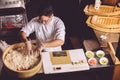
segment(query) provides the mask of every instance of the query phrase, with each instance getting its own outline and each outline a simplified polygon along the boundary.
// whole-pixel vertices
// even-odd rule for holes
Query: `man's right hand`
[[[25,46],[27,54],[32,54],[33,53],[31,41],[26,41],[25,44]]]

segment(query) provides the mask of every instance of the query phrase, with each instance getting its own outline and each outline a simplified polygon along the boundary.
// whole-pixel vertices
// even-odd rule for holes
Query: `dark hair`
[[[41,15],[47,16],[51,16],[53,13],[53,9],[52,5],[48,2],[44,2],[40,4],[38,11],[38,16],[43,16]]]

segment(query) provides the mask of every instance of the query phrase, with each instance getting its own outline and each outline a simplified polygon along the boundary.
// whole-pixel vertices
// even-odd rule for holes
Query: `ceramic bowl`
[[[105,54],[103,50],[98,50],[96,53],[97,57],[99,57],[100,58],[105,56]]]
[[[91,51],[86,51],[86,53],[85,53],[88,58],[93,58],[95,55],[95,53]]]
[[[98,63],[96,59],[97,58],[89,58],[88,61],[89,64],[93,66],[94,65],[96,65]]]
[[[103,57],[99,59],[99,63],[103,65],[107,65],[109,61],[108,62],[108,58],[104,57]]]

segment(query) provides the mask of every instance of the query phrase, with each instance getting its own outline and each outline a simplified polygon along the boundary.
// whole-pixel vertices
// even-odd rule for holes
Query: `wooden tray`
[[[101,5],[99,9],[97,10],[95,9],[93,4],[89,4],[91,5],[87,5],[84,9],[85,14],[88,15],[94,15],[107,16],[118,16],[119,18],[120,12],[120,8],[116,6],[115,6]]]
[[[119,33],[120,31],[120,18],[116,17],[111,17],[97,16],[89,16],[86,22],[88,25],[90,27],[99,31],[106,32],[115,33]]]
[[[119,59],[115,56],[116,52],[116,51],[113,45],[112,46],[112,42],[108,42],[108,46],[110,50],[109,52],[112,59],[115,65],[116,64],[120,64],[120,63]]]

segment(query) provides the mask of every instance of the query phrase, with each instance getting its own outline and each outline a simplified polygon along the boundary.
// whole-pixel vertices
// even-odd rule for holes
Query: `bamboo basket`
[[[90,27],[96,30],[104,32],[113,33],[119,33],[120,31],[120,18],[116,17],[111,17],[97,16],[89,16],[86,22],[88,25]]]
[[[91,16],[89,15],[94,15],[107,16],[114,16],[119,17],[120,15],[120,8],[116,6],[115,6],[101,5],[98,10],[95,9],[93,4],[89,4],[91,5],[86,5],[86,7],[84,9],[85,14]]]
[[[93,32],[94,31],[96,36],[98,40],[101,45],[101,47],[105,46],[104,47],[108,45],[105,45],[107,41],[108,42],[118,42],[119,38],[120,28],[120,19],[117,17],[110,17],[96,16],[89,16],[86,22],[87,23],[89,27],[93,28]],[[106,41],[101,40],[101,37],[102,35],[107,37]]]
[[[40,56],[40,60],[38,64],[32,68],[27,70],[20,71],[14,70],[8,67],[8,66],[4,61],[5,57],[11,49],[15,49],[19,47],[25,46],[25,44],[23,43],[18,43],[14,44],[8,47],[4,52],[2,56],[2,58],[4,65],[5,69],[9,75],[20,78],[29,78],[33,76],[39,72],[42,66],[42,59],[41,58],[43,57]],[[32,47],[35,49],[35,46]]]

